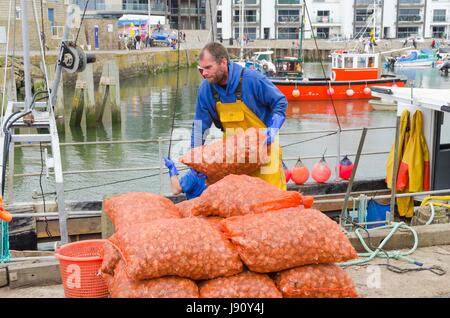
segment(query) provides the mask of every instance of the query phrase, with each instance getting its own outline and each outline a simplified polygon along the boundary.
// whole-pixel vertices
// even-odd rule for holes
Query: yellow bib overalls
[[[213,94],[216,101],[216,109],[226,137],[232,134],[235,129],[246,130],[250,128],[267,128],[267,126],[246,106],[241,97],[242,91],[242,72],[237,90],[236,91],[236,103],[222,103],[216,90],[212,88]],[[250,176],[258,177],[275,186],[283,190],[286,190],[286,181],[282,163],[282,151],[279,142],[279,138],[278,135],[271,145],[270,154],[270,162],[251,174]]]

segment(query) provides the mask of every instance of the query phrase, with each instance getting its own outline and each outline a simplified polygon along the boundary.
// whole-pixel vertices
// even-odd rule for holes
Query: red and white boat
[[[406,83],[406,79],[390,75],[383,75],[379,78],[379,54],[375,53],[360,53],[337,50],[332,53],[332,66],[331,73],[329,78],[278,77],[271,77],[270,79],[281,92],[287,97],[288,101],[301,101],[324,100],[337,100],[360,99],[372,99],[372,93],[370,87],[375,86],[404,87]]]

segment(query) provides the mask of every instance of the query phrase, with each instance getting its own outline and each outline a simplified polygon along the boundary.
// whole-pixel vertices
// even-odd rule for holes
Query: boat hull
[[[334,100],[371,99],[373,98],[371,92],[369,95],[364,91],[366,87],[377,86],[383,86],[390,87],[395,85],[399,87],[404,87],[406,83],[406,80],[395,78],[383,78],[381,79],[363,81],[327,81],[323,80],[319,81],[307,81],[301,80],[287,81],[276,79],[272,80],[273,84],[287,97],[288,101],[311,101],[330,100],[332,96]],[[300,91],[300,95],[296,97],[292,94],[296,88]],[[327,93],[330,86],[331,86],[335,93],[331,96]],[[354,93],[351,97],[346,93],[350,87]]]

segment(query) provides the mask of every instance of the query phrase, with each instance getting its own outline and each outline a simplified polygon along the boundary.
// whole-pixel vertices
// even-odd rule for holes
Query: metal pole
[[[150,36],[151,30],[151,0],[148,0],[148,37]]]
[[[340,175],[340,169],[341,151],[341,132],[339,128],[336,135],[337,141],[336,146],[337,144],[337,156],[335,174],[335,181],[339,181],[341,180]]]
[[[244,41],[244,1],[246,0],[239,0],[241,1],[240,14],[240,35],[241,43],[240,56],[240,60],[243,61],[244,57],[243,49]]]
[[[158,139],[159,153],[160,169],[160,173],[159,177],[160,181],[160,194],[164,193],[163,192],[163,163],[162,144],[162,139],[160,136]]]
[[[56,105],[57,99],[57,95],[60,81],[61,81],[62,72],[62,68],[61,63],[63,57],[62,54],[62,49],[59,54],[58,59],[56,65],[55,77],[53,83],[51,93],[51,97],[52,105]],[[69,37],[70,31],[70,26],[74,18],[75,10],[73,6],[69,6],[67,10],[67,21],[64,28],[63,37],[62,42],[67,41]]]
[[[303,44],[304,30],[305,24],[304,26],[305,11],[305,7],[306,3],[304,2],[307,0],[304,0],[303,3],[302,7],[301,22],[300,33],[299,46],[298,59],[300,59],[302,63],[304,62],[303,59]]]
[[[28,20],[27,7],[27,0],[21,0],[22,37],[23,43],[23,56],[24,72],[25,94],[25,99],[24,108],[26,112],[30,108],[32,99],[31,74],[31,70],[29,42]]]
[[[367,128],[364,128],[362,132],[362,133],[354,165],[352,172],[352,174],[348,184],[343,206],[341,212],[341,216],[340,218],[341,226],[343,221],[342,218],[346,212],[347,210],[348,202],[357,170],[363,147],[365,140],[365,139],[367,132]]]
[[[397,115],[396,120],[395,144],[394,157],[394,161],[392,177],[391,189],[390,208],[390,213],[389,222],[393,221],[394,219],[395,208],[396,188],[397,177],[398,165],[399,137],[400,137],[400,116]]]

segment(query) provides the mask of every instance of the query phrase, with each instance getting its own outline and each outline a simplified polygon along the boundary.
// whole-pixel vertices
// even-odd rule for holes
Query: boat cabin
[[[331,54],[332,60],[331,81],[360,81],[378,79],[379,73],[379,54],[371,53],[364,53],[350,52],[342,50],[336,50]]]
[[[295,57],[284,57],[275,60],[276,67],[277,71],[277,76],[284,77],[293,78],[297,78],[302,77],[303,73],[302,62],[301,60]]]

